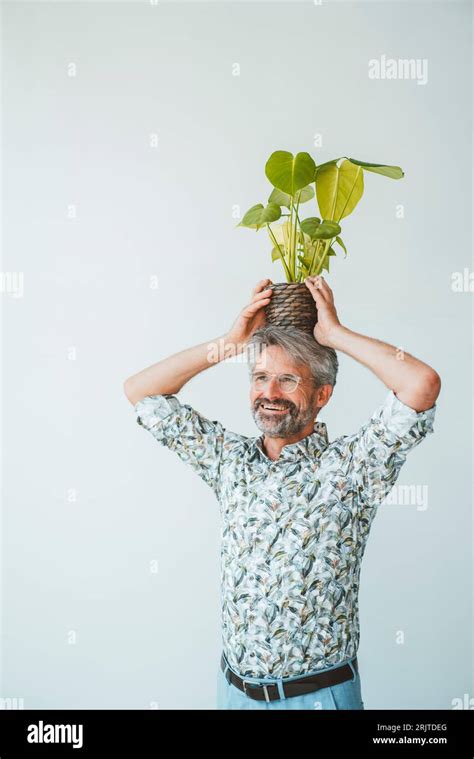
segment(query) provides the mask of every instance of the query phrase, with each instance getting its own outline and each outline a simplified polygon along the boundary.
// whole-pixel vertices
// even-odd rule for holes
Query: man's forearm
[[[331,347],[352,357],[370,369],[389,389],[393,390],[399,400],[417,411],[425,410],[432,407],[439,393],[441,384],[439,376],[433,368],[406,352],[380,340],[362,335],[351,330],[339,324],[331,334]]]
[[[158,394],[175,394],[193,377],[204,370],[235,353],[235,345],[227,340],[226,334],[209,341],[189,348],[172,355],[144,369],[126,380],[124,384],[124,390],[128,399],[133,405],[146,396]]]

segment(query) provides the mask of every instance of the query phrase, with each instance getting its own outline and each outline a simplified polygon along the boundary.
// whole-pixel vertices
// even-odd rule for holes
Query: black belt
[[[354,679],[354,673],[350,665],[348,663],[330,670],[281,683],[286,698],[301,695]],[[233,672],[228,665],[224,653],[222,653],[221,662],[221,668],[224,672],[227,665],[226,680],[242,691],[249,697],[256,700],[274,701],[281,698],[277,683],[261,685],[250,682]],[[357,656],[351,662],[356,672],[358,672]]]

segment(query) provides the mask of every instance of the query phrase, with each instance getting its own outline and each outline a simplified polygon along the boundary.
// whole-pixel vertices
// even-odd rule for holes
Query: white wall
[[[215,708],[215,675],[220,657],[219,598],[219,511],[210,488],[138,425],[122,390],[123,379],[169,354],[225,333],[260,278],[285,281],[278,264],[272,264],[266,233],[234,228],[233,207],[244,211],[270,194],[263,166],[273,150],[310,151],[319,163],[341,155],[402,166],[407,175],[399,182],[367,174],[365,197],[343,228],[349,256],[333,259],[329,278],[342,321],[352,329],[400,346],[437,368],[443,380],[434,433],[410,455],[398,483],[428,485],[429,507],[383,505],[375,520],[362,567],[360,667],[366,708],[452,708],[452,699],[471,693],[472,519],[472,294],[451,291],[451,273],[471,268],[471,137],[470,4],[461,2],[361,3],[160,3],[3,3],[3,272],[24,272],[24,296],[3,293],[3,502],[2,697],[23,697],[25,708]],[[204,414],[246,435],[259,434],[250,414],[245,366],[225,363],[193,379],[180,395]],[[331,438],[356,431],[386,395],[386,388],[364,367],[343,355],[335,395],[322,416]],[[429,81],[368,79],[368,60],[382,57],[427,59]],[[316,133],[322,134],[322,149],[313,147]],[[395,218],[398,204],[404,205],[404,219]],[[153,133],[158,133],[158,148],[149,147]],[[187,678],[201,687],[185,688]]]

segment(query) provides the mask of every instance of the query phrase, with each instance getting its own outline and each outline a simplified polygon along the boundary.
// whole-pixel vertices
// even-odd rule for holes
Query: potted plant
[[[300,152],[296,156],[286,151],[274,151],[266,162],[265,173],[273,187],[265,206],[260,203],[251,207],[237,225],[257,230],[266,227],[272,244],[272,261],[281,261],[287,281],[270,285],[273,290],[271,300],[265,309],[267,322],[282,326],[294,326],[312,333],[317,320],[317,313],[313,297],[304,283],[305,277],[319,275],[323,269],[329,272],[329,257],[336,255],[336,244],[347,254],[347,248],[341,237],[341,220],[351,214],[362,197],[364,189],[364,170],[398,180],[404,176],[402,169],[396,166],[369,163],[344,157],[328,161],[318,166],[308,152]],[[317,215],[301,218],[300,206],[315,201]]]

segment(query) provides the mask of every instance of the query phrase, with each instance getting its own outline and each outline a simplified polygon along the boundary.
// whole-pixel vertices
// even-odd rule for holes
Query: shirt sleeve
[[[395,483],[408,454],[415,447],[429,434],[434,432],[433,425],[436,409],[436,402],[430,409],[418,412],[400,401],[392,390],[390,391],[385,400],[376,410],[370,419],[351,440],[349,447],[352,453],[351,466],[359,503],[363,511],[367,509],[373,511],[386,497]]]
[[[134,407],[137,423],[149,431],[158,442],[176,453],[183,462],[187,464],[217,493],[221,462],[223,453],[224,428],[219,421],[210,421],[188,404],[183,404],[176,395],[165,394],[147,396],[136,403]]]

